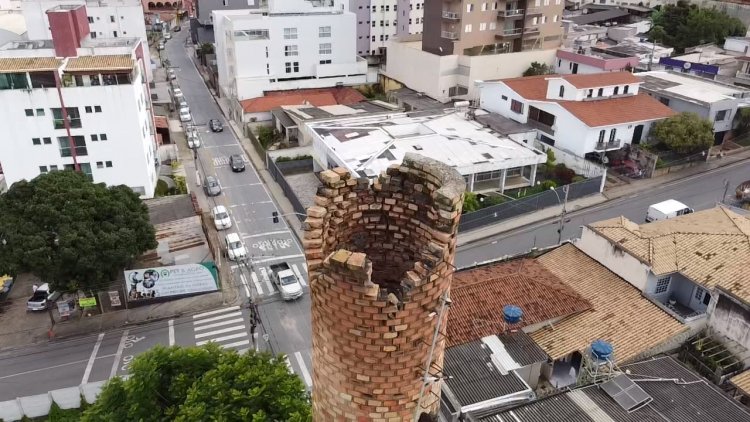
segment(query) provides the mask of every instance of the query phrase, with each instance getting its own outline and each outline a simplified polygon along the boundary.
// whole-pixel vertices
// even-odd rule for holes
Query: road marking
[[[211,339],[203,341],[197,342],[196,344],[197,346],[201,346],[206,344],[210,342],[213,342],[218,343],[224,341],[238,338],[242,337],[246,337],[246,332],[241,332],[243,333],[239,333]]]
[[[253,260],[253,263],[258,264],[272,261],[281,260],[287,260],[291,259],[304,257],[304,254],[293,254],[295,255],[290,255],[274,257],[271,257],[259,260]]]
[[[312,380],[309,373],[307,368],[303,360],[301,353],[298,351],[299,352],[295,352],[295,357],[300,367],[304,381],[308,387],[312,387]]]
[[[168,335],[169,333],[169,346],[174,346],[175,342],[174,319],[170,319],[168,322],[168,326],[169,330]]]
[[[269,276],[265,267],[259,267],[259,270],[261,274],[261,278],[263,279],[264,283],[266,283],[269,290],[269,292],[273,292],[274,288],[270,280]]]
[[[263,293],[262,287],[260,283],[257,275],[255,272],[251,272],[251,278],[259,295],[262,295]]]
[[[290,234],[290,230],[280,230],[278,231],[274,231],[257,234],[248,235],[244,235],[241,237],[245,238],[249,238],[265,236],[269,235],[282,234]]]
[[[97,341],[94,346],[92,353],[89,359],[82,379],[81,384],[87,384],[90,376],[91,371],[95,362],[96,356],[103,340],[105,333],[100,333],[98,337]]]
[[[301,273],[296,264],[292,264],[292,266],[291,266],[293,271],[303,286],[307,286],[307,284],[304,278],[301,274]]]
[[[126,339],[129,333],[129,330],[125,330],[122,335],[118,348],[115,354],[115,358],[111,369],[109,379],[113,378],[117,373],[117,371],[124,348]]]
[[[255,351],[258,352],[259,350],[258,333],[256,332],[257,333],[253,333],[253,342],[255,346]]]
[[[193,315],[193,319],[197,319],[200,318],[207,316],[214,315],[219,313],[226,312],[232,310],[237,310],[241,308],[238,306],[231,306],[233,307],[229,307],[216,310],[203,313],[199,314]]]
[[[207,337],[219,334],[240,330],[244,331],[246,327],[244,325],[238,325],[231,327],[221,329],[207,332],[199,333],[195,333],[195,339]]]
[[[242,187],[257,186],[262,184],[258,182],[256,183],[252,183],[236,185],[223,187],[223,188],[227,189],[234,188],[240,188]],[[252,202],[255,203],[270,203],[271,201],[269,200],[267,201],[262,201]]]
[[[225,349],[243,346],[248,345],[250,344],[250,340],[243,340],[238,342],[227,344],[221,345],[219,346]]]
[[[241,281],[245,291],[246,295],[246,297],[250,298],[251,296],[248,284],[244,274],[240,274]]]
[[[218,321],[218,320],[230,318],[239,316],[243,315],[241,311],[236,311],[231,313],[223,315],[219,315],[214,317],[204,319],[196,321],[193,322],[194,326],[205,323],[209,322]]]
[[[194,331],[198,331],[210,329],[215,328],[226,325],[232,324],[243,323],[243,318],[238,318],[236,319],[221,321],[216,323],[197,326],[194,327]]]
[[[46,371],[67,366],[83,363],[88,361],[88,359],[81,360],[55,365],[43,368],[36,369],[22,372],[3,376],[0,376],[0,380],[28,374],[37,372]],[[103,359],[115,356],[114,354],[108,354],[110,355],[105,355],[97,357],[96,359]]]

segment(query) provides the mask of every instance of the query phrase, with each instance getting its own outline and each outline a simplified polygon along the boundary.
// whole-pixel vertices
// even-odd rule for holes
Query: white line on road
[[[42,371],[49,371],[50,369],[54,369],[72,365],[80,364],[81,363],[88,362],[88,358],[83,360],[80,360],[51,366],[22,372],[8,375],[0,376],[0,380],[14,377]],[[103,359],[115,356],[114,354],[108,354],[110,355],[105,355],[97,357],[96,359]]]
[[[298,351],[299,352],[295,352],[295,357],[300,367],[304,381],[308,387],[312,387],[312,380],[307,368],[303,360],[301,353]]]
[[[244,333],[239,333],[211,339],[203,341],[197,342],[196,345],[199,346],[204,345],[210,342],[213,342],[218,343],[224,341],[239,338],[248,336],[247,335],[247,334],[243,332]]]
[[[206,332],[194,334],[196,339],[201,338],[208,337],[214,335],[240,330],[244,331],[246,327],[244,325],[239,325],[222,329]]]
[[[242,346],[249,345],[250,341],[251,340],[244,340],[237,342],[228,344],[220,345],[221,347],[225,349],[237,347]]]
[[[259,350],[258,333],[256,332],[257,333],[253,333],[253,342],[255,346],[255,351],[258,352]]]
[[[292,264],[292,267],[293,271],[303,286],[307,286],[307,284],[304,278],[301,274],[301,273],[296,264]]]
[[[200,320],[195,321],[193,322],[194,326],[198,326],[200,324],[211,322],[234,317],[241,316],[243,312],[239,311],[236,311],[231,313],[217,316]]]
[[[116,374],[119,366],[120,359],[121,359],[125,344],[125,341],[129,333],[129,330],[125,330],[122,335],[118,348],[115,354],[115,358],[111,369],[109,379],[113,378]]]
[[[290,234],[289,230],[281,230],[277,231],[274,231],[256,234],[248,235],[243,234],[243,238],[247,239],[248,238],[259,237],[278,234]]]
[[[85,369],[81,384],[85,384],[87,383],[96,358],[96,356],[101,345],[103,339],[106,333],[100,333],[97,340],[95,344],[87,365]]]
[[[223,189],[239,188],[244,187],[253,186],[257,186],[263,184],[259,182],[257,183],[253,183],[236,185],[232,186],[222,186]],[[264,202],[272,202],[270,201],[261,201]],[[259,203],[261,202],[257,202],[255,203]]]
[[[259,270],[264,283],[266,283],[267,286],[269,290],[269,292],[273,292],[274,290],[273,286],[270,280],[269,276],[265,267],[260,267]]]
[[[304,254],[296,254],[294,255],[290,255],[274,257],[271,257],[259,260],[253,260],[253,263],[257,264],[262,263],[279,260],[287,260],[295,258],[299,258],[304,257]]]
[[[232,324],[243,323],[243,318],[239,318],[235,319],[222,321],[212,324],[209,324],[197,326],[194,327],[194,331],[198,331],[215,328],[222,326],[228,325]]]
[[[251,278],[259,295],[262,295],[263,293],[262,287],[259,281],[257,274],[254,272],[251,273]]]
[[[250,298],[251,296],[248,284],[244,274],[240,274],[241,281],[246,294],[246,297]]]
[[[170,319],[168,322],[168,326],[169,330],[168,332],[169,346],[173,346],[175,343],[175,341],[174,320]]]
[[[193,315],[193,319],[196,319],[201,318],[207,316],[214,315],[219,313],[226,312],[232,310],[236,310],[240,308],[239,306],[231,306],[233,307],[229,307],[203,313],[199,314]]]

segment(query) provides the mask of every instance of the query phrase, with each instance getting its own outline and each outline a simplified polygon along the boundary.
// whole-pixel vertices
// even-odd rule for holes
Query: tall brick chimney
[[[86,9],[85,5],[60,5],[46,11],[48,18],[55,52],[57,57],[77,57],[77,48],[80,48],[82,39],[89,35],[90,31]]]
[[[433,335],[439,322],[443,328],[447,318],[447,310],[441,313],[452,280],[457,230],[465,184],[459,173],[442,163],[414,154],[407,154],[402,166],[392,166],[371,185],[368,179],[353,179],[345,169],[339,168],[322,172],[323,187],[319,187],[314,206],[308,209],[303,243],[309,270],[312,300],[313,356],[313,413],[315,422],[350,421],[413,421],[416,414],[436,414],[439,404],[440,382],[428,383],[422,392],[426,366],[431,355],[429,376],[440,378],[445,338]]]

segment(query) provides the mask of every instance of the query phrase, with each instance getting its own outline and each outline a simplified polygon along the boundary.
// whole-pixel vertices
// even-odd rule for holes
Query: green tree
[[[154,228],[149,221],[147,208],[136,194],[126,186],[107,187],[103,184],[94,184],[83,174],[71,171],[63,171],[40,175],[33,180],[14,183],[0,200],[0,273],[16,274],[22,272],[31,272],[57,289],[71,291],[78,289],[93,290],[106,286],[124,268],[145,251],[156,247]]]
[[[465,192],[463,202],[463,209],[462,207],[463,212],[468,213],[476,211],[480,209],[481,207],[476,194],[473,192]]]
[[[705,119],[694,113],[684,112],[671,117],[656,123],[652,130],[652,135],[657,141],[662,143],[671,150],[680,153],[689,153],[696,152],[710,148],[714,142],[713,125],[709,120]]]
[[[251,351],[244,354],[222,349],[214,344],[200,347],[168,347],[158,346],[135,358],[130,366],[130,377],[126,380],[115,378],[107,383],[97,401],[84,412],[82,422],[171,421],[183,422],[198,421],[235,421],[270,422],[275,421],[306,422],[311,420],[310,402],[304,385],[297,376],[289,372],[282,357]]]
[[[523,76],[531,76],[551,74],[553,72],[548,64],[542,63],[534,61],[527,70],[523,72]]]
[[[674,5],[663,5],[659,11],[652,13],[651,19],[654,27],[649,34],[651,40],[661,41],[667,45],[673,47],[680,53],[686,48],[708,43],[723,44],[726,37],[733,36],[745,36],[746,28],[740,20],[730,16],[718,9],[701,8],[685,1],[680,1]],[[658,27],[662,28],[663,32],[655,31]]]
[[[214,54],[215,50],[215,46],[211,43],[201,43],[199,47],[199,53],[204,56],[204,55],[209,54]]]
[[[750,109],[746,108],[743,108],[738,110],[735,118],[736,126],[735,130],[737,135],[745,134],[750,131]]]

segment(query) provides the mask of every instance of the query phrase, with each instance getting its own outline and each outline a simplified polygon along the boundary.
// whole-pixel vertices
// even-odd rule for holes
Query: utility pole
[[[559,196],[554,188],[550,188],[555,194],[557,198],[559,203],[562,203],[562,208],[558,224],[558,240],[557,244],[560,245],[562,240],[562,233],[564,225],[564,219],[567,212],[566,208],[568,199],[569,189],[570,185],[564,185],[562,189],[565,195],[563,200],[561,201]]]

